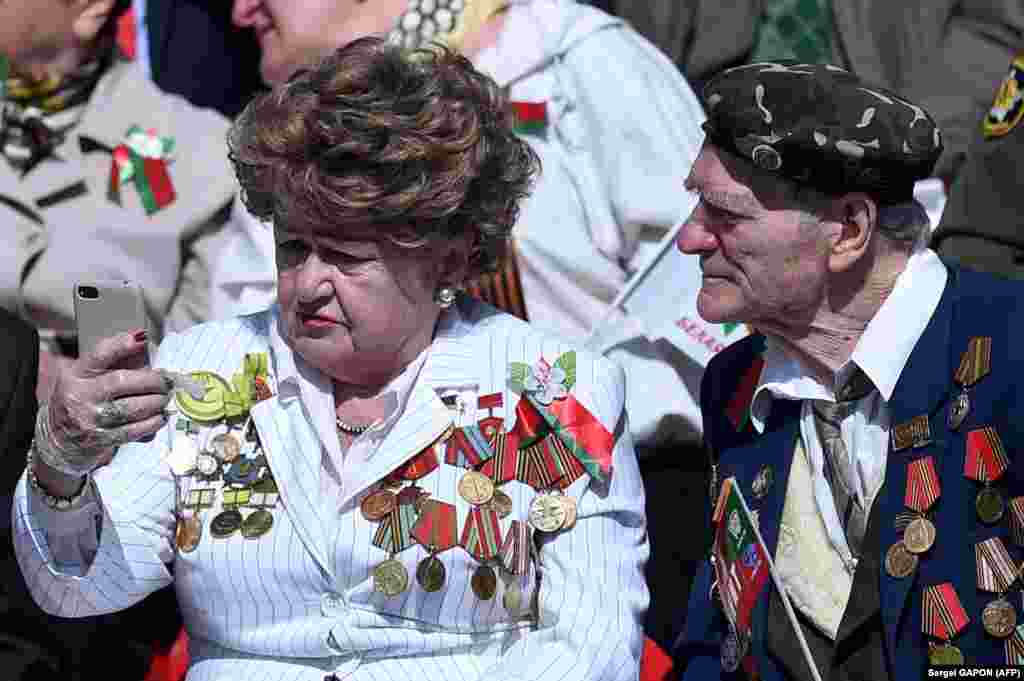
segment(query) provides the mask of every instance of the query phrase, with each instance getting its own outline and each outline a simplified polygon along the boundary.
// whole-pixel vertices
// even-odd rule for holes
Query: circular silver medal
[[[970,409],[970,400],[967,391],[963,391],[951,402],[948,418],[948,425],[951,430],[957,430],[963,423]]]

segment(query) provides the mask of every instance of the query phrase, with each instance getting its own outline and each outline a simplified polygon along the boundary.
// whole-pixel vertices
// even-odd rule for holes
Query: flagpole
[[[619,310],[623,303],[634,291],[674,243],[680,231],[686,223],[685,216],[661,241],[656,250],[643,266],[626,283],[606,310],[597,323],[593,325],[583,345],[588,346],[598,332],[607,322],[615,311]]]
[[[801,627],[796,617],[787,594],[776,572],[774,563],[756,523],[749,522],[760,545],[764,551],[769,566],[769,570],[776,588],[779,594],[787,615],[792,625],[814,681],[821,681],[821,677],[812,657]],[[733,486],[748,520],[752,520],[752,516],[739,487],[734,480]]]

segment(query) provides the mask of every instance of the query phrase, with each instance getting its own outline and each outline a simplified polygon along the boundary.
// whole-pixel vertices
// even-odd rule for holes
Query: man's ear
[[[94,41],[106,25],[117,0],[71,0],[75,7],[77,14],[73,21],[73,28],[76,40],[81,44],[86,45]]]
[[[877,205],[871,197],[863,193],[856,192],[845,194],[833,200],[829,208],[828,220],[840,227],[831,242],[828,258],[829,271],[836,273],[851,269],[869,249],[872,237],[877,227],[878,211]]]

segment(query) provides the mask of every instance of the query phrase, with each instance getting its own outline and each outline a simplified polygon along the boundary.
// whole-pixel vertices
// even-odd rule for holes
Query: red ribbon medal
[[[517,520],[513,520],[500,550],[500,560],[505,569],[514,575],[520,576],[526,574],[529,562],[530,552],[530,529],[527,523]]]
[[[460,544],[469,553],[480,562],[488,561],[498,553],[501,540],[501,531],[498,513],[489,507],[475,507],[470,511],[466,520],[461,539]]]
[[[436,500],[430,500],[424,504],[423,511],[410,532],[417,542],[432,552],[442,552],[456,545],[457,523],[456,509],[454,505]]]
[[[985,483],[993,482],[999,479],[1010,463],[997,432],[991,426],[970,431],[967,436],[966,455],[964,470],[964,475],[970,479]]]
[[[905,505],[909,508],[923,514],[934,504],[941,494],[941,489],[939,480],[932,456],[927,456],[909,463],[905,497]]]
[[[945,641],[949,641],[964,629],[969,622],[969,618],[966,613],[952,583],[946,583],[927,587],[924,591],[922,605],[922,629],[925,634]]]

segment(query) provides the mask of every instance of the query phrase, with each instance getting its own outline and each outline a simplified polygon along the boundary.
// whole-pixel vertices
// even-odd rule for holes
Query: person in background
[[[444,0],[437,2],[393,0],[313,2],[306,0],[235,0],[234,22],[254,31],[262,47],[261,72],[268,84],[282,81],[303,64],[361,35],[379,34],[407,47],[438,40],[459,50],[507,91],[516,111],[516,130],[542,159],[542,170],[513,230],[513,247],[497,273],[467,284],[467,291],[529,321],[534,326],[580,344],[609,311],[609,304],[663,236],[685,218],[695,202],[681,187],[701,143],[704,114],[695,94],[668,59],[621,20],[571,0]],[[605,354],[626,369],[628,421],[649,486],[656,492],[648,496],[652,538],[651,580],[685,591],[699,553],[675,532],[678,513],[696,513],[699,494],[679,496],[679,488],[704,490],[700,416],[696,401],[702,367],[668,344],[654,345],[623,323],[621,335],[607,337]],[[215,281],[215,307],[224,315],[266,308],[275,297],[272,236],[265,226],[243,217],[235,223],[245,227],[225,250]],[[648,615],[648,633],[666,645],[673,614],[670,599],[655,599]]]
[[[948,204],[933,240],[933,247],[942,255],[955,259],[962,265],[1012,278],[1024,278],[1024,195],[1021,191],[1021,179],[1024,173],[1024,51],[1013,60],[994,98],[991,108],[976,129],[974,142],[963,169],[952,186]]]
[[[508,236],[537,168],[537,156],[513,132],[506,99],[496,84],[451,50],[406,51],[377,38],[363,38],[282,82],[243,110],[228,139],[248,210],[273,224],[279,279],[279,303],[253,315],[201,325],[164,339],[153,370],[116,370],[145,349],[145,333],[112,337],[61,374],[48,407],[40,410],[30,465],[15,494],[15,549],[34,599],[51,614],[81,616],[119,610],[174,582],[190,638],[189,681],[238,679],[325,681],[420,677],[604,681],[636,679],[648,593],[641,571],[648,554],[642,485],[625,415],[622,369],[456,291],[464,280],[494,265],[508,246]]]
[[[813,678],[795,634],[802,634],[820,678],[898,680],[924,677],[928,665],[1021,665],[1020,600],[1003,596],[1023,556],[1019,500],[1024,460],[1019,455],[1022,358],[1016,346],[1024,287],[987,275],[947,266],[927,247],[928,218],[913,197],[914,182],[929,175],[942,150],[942,137],[932,117],[920,106],[837,67],[787,63],[741,65],[714,78],[705,87],[707,140],[688,181],[701,200],[679,238],[680,249],[700,256],[704,276],[697,307],[704,319],[744,321],[760,331],[717,354],[705,373],[701,398],[707,443],[716,459],[712,500],[729,478],[746,499],[796,617],[789,617],[751,532],[733,512],[721,513],[714,556],[700,565],[675,653],[684,679],[740,678],[755,673],[765,681]],[[754,577],[739,587],[730,573],[750,569]]]
[[[881,0],[742,0],[728,3],[715,0],[651,0],[644,2],[609,0],[612,9],[667,53],[696,87],[726,67],[766,60],[785,59],[838,65],[869,81],[902,94],[932,113],[943,132],[945,149],[933,173],[949,184],[956,176],[967,153],[977,122],[988,109],[992,93],[1024,39],[1024,4],[1016,0],[906,0],[898,3]]]
[[[163,91],[183,96],[195,106],[215,109],[228,118],[234,118],[251,98],[263,88],[258,71],[259,48],[251,32],[240,30],[231,24],[231,2],[210,2],[206,0],[134,0],[132,4],[135,15],[138,53],[136,57],[143,69]]]
[[[166,329],[180,330],[209,316],[209,276],[236,188],[225,156],[223,138],[229,123],[216,113],[197,109],[156,89],[135,66],[120,59],[113,38],[116,17],[129,6],[127,0],[14,0],[0,5],[0,52],[7,57],[0,127],[0,210],[7,225],[0,250],[0,305],[34,323],[41,337],[39,394],[44,397],[51,388],[56,365],[77,354],[73,293],[74,283],[98,279],[131,279],[141,284],[154,339]]]

